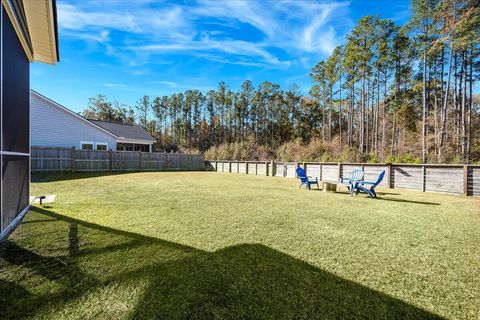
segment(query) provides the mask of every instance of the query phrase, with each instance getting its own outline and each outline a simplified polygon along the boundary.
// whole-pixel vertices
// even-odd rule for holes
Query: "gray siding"
[[[65,110],[57,106],[50,101],[31,92],[31,146],[37,146],[60,147],[71,147],[80,148],[80,141],[104,142],[108,143],[108,149],[116,150],[116,141],[115,137],[79,118]]]

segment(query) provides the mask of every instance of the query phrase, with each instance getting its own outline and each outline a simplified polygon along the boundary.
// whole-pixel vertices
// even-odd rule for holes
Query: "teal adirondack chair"
[[[350,178],[340,178],[339,182],[339,186],[346,186],[349,191],[350,191],[351,195],[353,195],[353,186],[356,182],[363,181],[364,177],[364,171],[360,169],[357,169],[352,171],[351,176]]]

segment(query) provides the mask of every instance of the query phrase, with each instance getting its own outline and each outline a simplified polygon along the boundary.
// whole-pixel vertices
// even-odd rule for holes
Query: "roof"
[[[53,64],[59,61],[58,34],[56,4],[56,0],[40,0],[32,1],[10,0],[3,0],[2,3],[17,34],[17,36],[29,60]]]
[[[98,126],[112,133],[119,138],[131,140],[141,140],[153,142],[157,141],[153,137],[149,135],[143,127],[136,125],[132,125],[116,123],[96,120],[89,120],[89,121]]]

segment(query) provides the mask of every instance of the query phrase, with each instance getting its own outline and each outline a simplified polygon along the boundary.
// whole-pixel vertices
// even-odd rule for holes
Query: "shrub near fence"
[[[206,170],[222,172],[241,173],[268,176],[295,178],[295,168],[299,165],[303,166],[309,176],[316,177],[320,180],[325,181],[335,182],[342,178],[350,177],[353,170],[362,169],[365,173],[365,179],[369,181],[376,180],[381,171],[385,170],[386,174],[380,185],[387,188],[402,188],[423,191],[441,192],[453,194],[462,194],[472,196],[480,196],[480,166],[472,165],[407,164],[367,163],[330,163],[308,162],[285,162],[263,161],[217,161],[213,160],[204,162]]]
[[[203,156],[182,154],[164,153],[156,153],[117,151],[80,150],[73,148],[31,147],[31,172],[100,172],[123,171],[158,171],[181,170],[204,170],[205,162]]]

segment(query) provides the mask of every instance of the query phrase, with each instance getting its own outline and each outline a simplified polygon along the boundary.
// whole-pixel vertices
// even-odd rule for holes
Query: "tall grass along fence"
[[[367,163],[330,163],[308,162],[285,162],[263,161],[213,161],[206,161],[206,170],[222,172],[237,173],[256,175],[296,178],[295,169],[300,165],[305,168],[308,175],[323,181],[336,182],[341,178],[347,178],[351,176],[351,172],[356,169],[362,169],[365,173],[365,180],[372,181],[376,180],[381,171],[385,170],[386,174],[380,185],[387,188],[404,188],[422,191],[439,192],[472,196],[480,196],[480,166],[470,165],[400,164],[393,164],[381,163],[377,164]]]
[[[185,170],[204,170],[205,162],[203,156],[168,153],[155,153],[120,151],[111,151],[83,150],[72,148],[40,147],[31,147],[31,172],[99,172],[128,171],[162,171]]]

